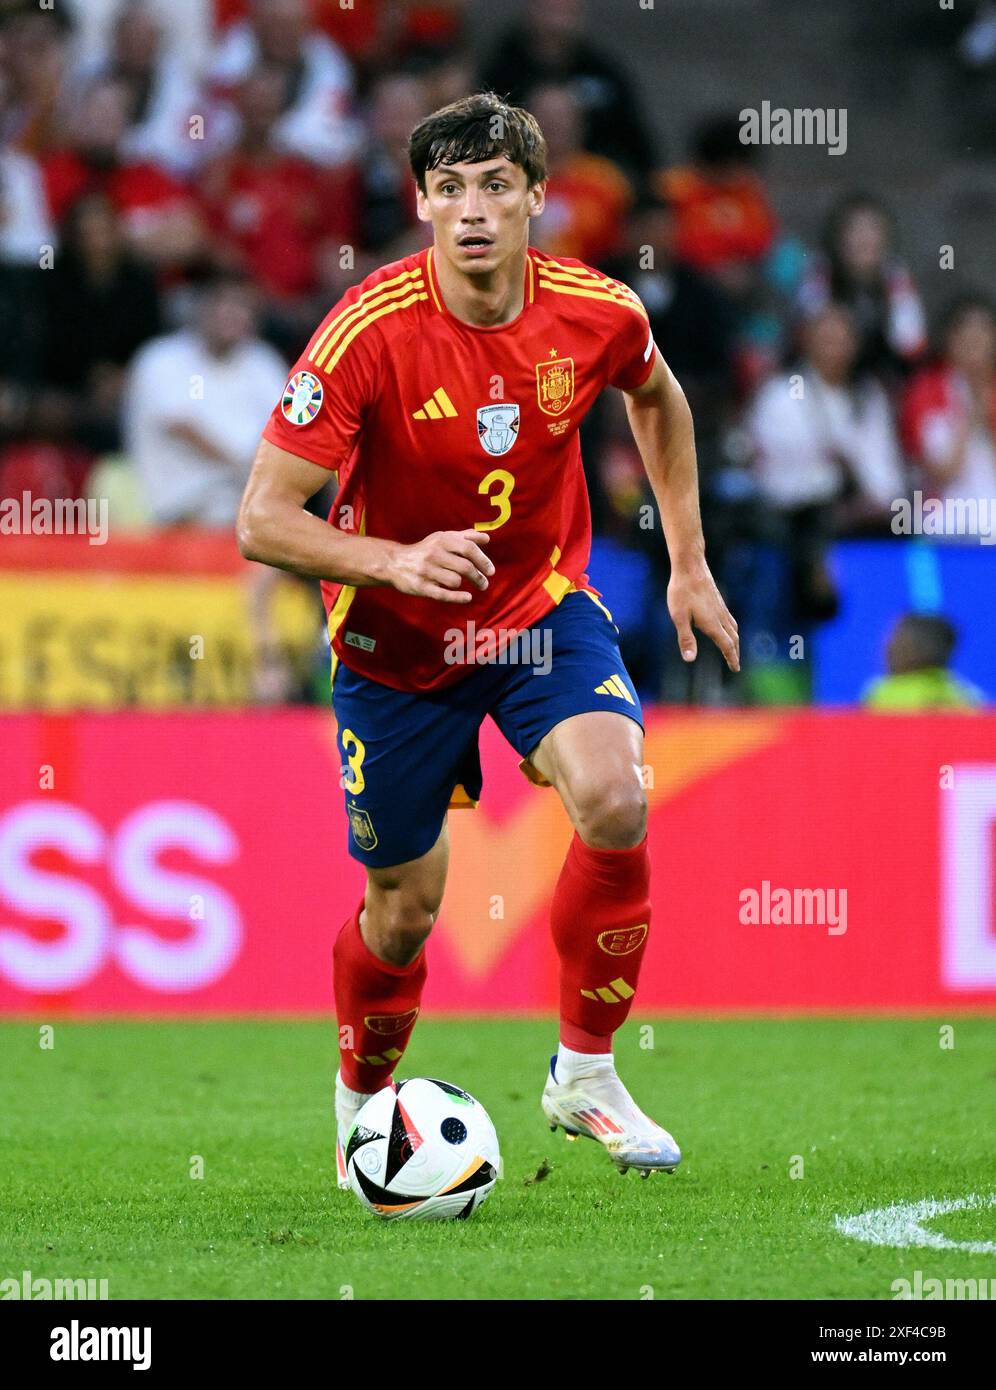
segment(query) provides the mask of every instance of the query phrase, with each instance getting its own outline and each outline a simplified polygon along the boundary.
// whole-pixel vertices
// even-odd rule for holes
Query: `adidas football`
[[[367,1209],[383,1219],[436,1220],[468,1217],[486,1200],[498,1177],[500,1160],[497,1133],[484,1107],[469,1094],[448,1082],[429,1078],[414,1078],[399,1081],[372,1096],[359,1112],[345,1143],[345,1164],[351,1189]]]

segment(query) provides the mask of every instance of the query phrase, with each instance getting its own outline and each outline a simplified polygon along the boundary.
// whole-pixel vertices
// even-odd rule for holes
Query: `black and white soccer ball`
[[[363,1206],[382,1219],[429,1220],[467,1218],[486,1200],[499,1176],[500,1158],[497,1133],[484,1107],[468,1093],[447,1082],[430,1078],[413,1078],[396,1082],[372,1096],[359,1112],[345,1143],[345,1161],[349,1184]]]

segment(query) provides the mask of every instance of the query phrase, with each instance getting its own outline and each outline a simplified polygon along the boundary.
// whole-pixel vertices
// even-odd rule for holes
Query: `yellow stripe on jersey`
[[[552,269],[567,274],[594,279],[607,280],[611,278],[604,273],[584,264],[576,265],[569,265],[548,255],[538,254],[536,258],[537,264],[545,270]]]
[[[540,287],[552,290],[556,293],[585,297],[613,303],[631,309],[649,322],[647,312],[638,300],[630,301],[619,296],[602,290],[583,288],[579,285],[569,284],[559,284],[540,276]]]
[[[599,288],[639,304],[639,298],[630,287],[601,273],[580,267],[566,267],[552,261],[542,260],[539,263],[541,268],[540,273],[547,278],[581,285],[588,288]]]
[[[356,592],[356,586],[343,586],[328,619],[328,631],[331,645],[339,628],[345,619]],[[339,655],[333,649],[331,653],[330,686],[334,703],[334,681],[339,661]]]
[[[430,248],[427,257],[427,276],[432,297],[437,310],[441,313],[443,312],[442,305],[437,290],[435,280],[435,274],[433,266],[433,248]]]
[[[389,307],[414,302],[413,296],[427,297],[424,292],[424,281],[420,278],[376,295],[362,304],[358,302],[338,318],[331,331],[323,334],[323,346],[319,349],[317,345],[309,355],[309,360],[322,368],[334,347],[340,345],[326,370],[330,372],[340,356],[344,338],[347,343],[356,335],[353,330],[380,316],[382,309],[377,306]]]
[[[340,658],[332,646],[335,637],[346,617],[349,609],[356,595],[356,586],[344,585],[340,590],[333,608],[328,617],[328,630],[331,652],[330,687],[334,696],[334,680]],[[366,513],[365,508],[360,519],[358,534],[362,536],[366,535]]]
[[[563,575],[557,572],[556,567],[560,560],[562,551],[556,545],[550,555],[551,572],[542,583],[544,588],[556,604],[560,603],[565,594],[573,588],[573,582]]]
[[[342,340],[324,368],[325,373],[330,375],[355,337],[363,330],[385,315],[409,307],[414,303],[427,300],[430,296],[422,290],[417,292],[413,287],[413,292],[403,299],[390,302],[368,314],[354,325]],[[315,365],[322,365],[321,360]],[[326,354],[324,349],[322,356]]]
[[[309,355],[309,360],[314,361],[328,339],[345,320],[356,313],[370,307],[373,300],[380,302],[379,296],[396,286],[402,291],[410,287],[408,283],[416,280],[421,281],[421,271],[418,266],[413,269],[402,273],[378,284],[363,292],[354,303],[344,308],[331,323],[327,325]]]
[[[568,276],[558,275],[551,271],[540,270],[541,281],[551,282],[559,286],[574,286],[584,289],[599,291],[615,298],[621,303],[639,305],[640,301],[636,295],[631,292],[627,292],[608,282],[578,279]]]
[[[645,311],[639,297],[626,285],[595,274],[582,273],[548,265],[540,269],[541,283],[552,289],[555,285],[576,286],[583,290],[596,291],[606,295],[618,302],[633,308],[644,315]]]
[[[569,266],[553,260],[540,258],[537,262],[541,273],[555,277],[569,278],[579,282],[601,284],[607,287],[609,286],[630,294],[634,293],[625,283],[592,268],[583,266]]]
[[[640,303],[639,297],[632,290],[618,282],[611,281],[604,277],[584,276],[555,268],[539,267],[539,278],[558,286],[577,286],[581,288],[598,290],[604,293],[616,295],[619,299],[628,302]]]

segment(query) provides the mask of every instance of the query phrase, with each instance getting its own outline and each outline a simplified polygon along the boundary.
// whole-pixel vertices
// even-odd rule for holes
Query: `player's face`
[[[465,163],[442,166],[426,173],[426,193],[418,192],[418,214],[421,220],[432,223],[436,248],[458,269],[468,274],[489,274],[528,243],[528,220],[543,211],[545,183],[529,188],[525,171],[502,155],[475,164]]]

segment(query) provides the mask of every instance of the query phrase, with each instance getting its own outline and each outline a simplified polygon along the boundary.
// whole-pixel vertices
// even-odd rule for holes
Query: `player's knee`
[[[405,965],[415,959],[431,931],[439,911],[442,894],[425,885],[412,885],[399,880],[370,886],[367,893],[364,926],[368,928],[376,953],[392,964]]]
[[[620,776],[603,780],[583,790],[575,802],[576,810],[575,825],[583,840],[594,847],[611,848],[630,848],[640,843],[646,833],[647,813],[647,800],[644,790],[634,778]]]

